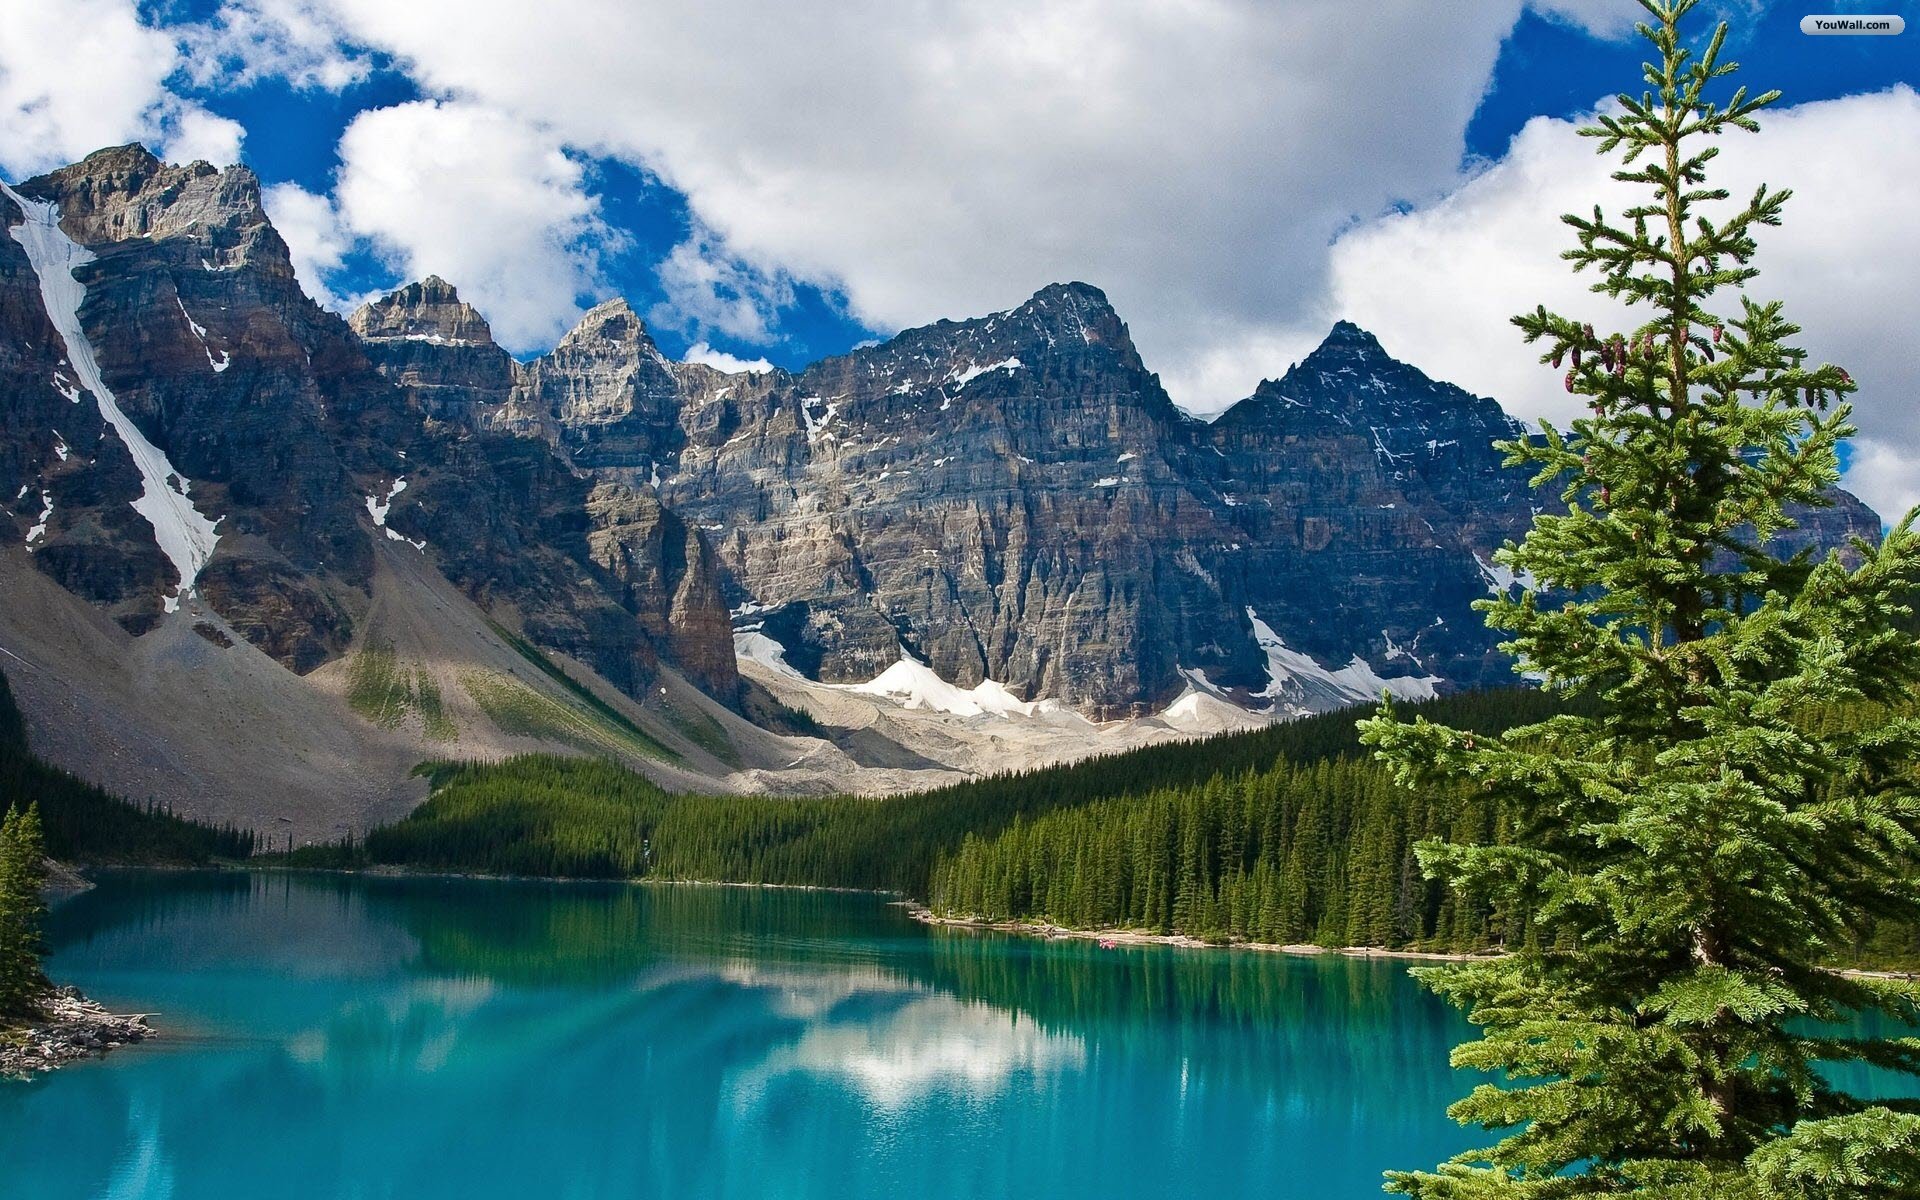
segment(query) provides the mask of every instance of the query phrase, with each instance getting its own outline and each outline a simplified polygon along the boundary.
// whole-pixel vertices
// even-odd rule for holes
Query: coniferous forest
[[[435,787],[428,801],[402,821],[372,831],[362,842],[309,847],[270,860],[315,867],[398,866],[427,870],[577,878],[643,878],[879,889],[922,900],[939,916],[1050,922],[1074,928],[1120,928],[1212,940],[1468,952],[1512,944],[1528,935],[1528,913],[1459,901],[1445,886],[1425,880],[1414,848],[1428,838],[1505,842],[1509,818],[1504,806],[1460,789],[1404,789],[1357,744],[1357,708],[1246,733],[1143,749],[1073,765],[1000,776],[919,794],[882,798],[677,795],[609,761],[533,755],[497,764],[441,764],[425,768]],[[1452,697],[1400,709],[1489,735],[1568,708],[1548,693],[1519,689]],[[1852,957],[1884,965],[1920,962],[1920,939],[1904,928],[1887,928]],[[1825,726],[1866,726],[1872,714],[1837,710],[1817,718]]]
[[[931,791],[883,798],[677,795],[607,761],[534,755],[495,764],[436,764],[421,768],[435,786],[431,797],[404,820],[369,832],[363,842],[304,848],[273,860],[315,866],[377,863],[441,870],[586,878],[650,877],[878,889],[927,899],[932,883],[961,848],[1025,830],[1049,815],[1112,805],[1132,809],[1151,797],[1197,794],[1296,765],[1303,770],[1338,762],[1340,774],[1370,775],[1374,769],[1358,761],[1357,709],[1200,741],[1167,744],[1040,770],[1000,775]],[[1553,712],[1553,701],[1539,692],[1515,691],[1457,696],[1419,706],[1466,726],[1494,731]]]

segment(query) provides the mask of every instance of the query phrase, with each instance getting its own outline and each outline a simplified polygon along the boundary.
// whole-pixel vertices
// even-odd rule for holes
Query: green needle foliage
[[[1388,1190],[1442,1200],[1634,1195],[1721,1200],[1920,1197],[1920,1104],[1869,1104],[1826,1083],[1820,1064],[1853,1060],[1920,1076],[1920,1039],[1843,1036],[1832,1023],[1871,1009],[1910,1023],[1920,1014],[1916,985],[1823,969],[1882,920],[1912,921],[1920,910],[1915,877],[1920,723],[1906,713],[1920,661],[1900,622],[1920,568],[1913,515],[1848,557],[1774,554],[1794,506],[1820,505],[1838,477],[1836,445],[1850,434],[1847,372],[1808,363],[1778,305],[1738,295],[1726,316],[1710,303],[1754,279],[1755,229],[1779,223],[1788,192],[1761,188],[1735,212],[1706,180],[1720,134],[1747,129],[1778,93],[1707,96],[1735,66],[1720,62],[1724,25],[1695,56],[1677,29],[1696,0],[1642,0],[1657,60],[1644,67],[1649,89],[1583,130],[1647,198],[1618,216],[1567,216],[1579,244],[1564,257],[1601,277],[1593,289],[1648,312],[1638,328],[1609,335],[1543,308],[1514,322],[1590,405],[1590,416],[1505,446],[1510,461],[1564,484],[1567,513],[1544,516],[1498,559],[1552,593],[1480,602],[1522,669],[1596,705],[1497,736],[1474,735],[1384,709],[1362,736],[1407,784],[1468,786],[1505,805],[1514,825],[1510,845],[1431,843],[1421,848],[1423,869],[1461,894],[1529,915],[1527,939],[1507,957],[1420,972],[1485,1031],[1453,1054],[1456,1066],[1502,1074],[1451,1108],[1454,1118],[1503,1132],[1499,1141],[1428,1172],[1390,1174]],[[1826,704],[1877,714],[1839,730],[1815,715]]]
[[[16,1019],[37,1016],[40,1002],[50,986],[41,966],[44,952],[41,929],[46,910],[41,888],[45,885],[44,845],[37,806],[29,806],[0,815],[0,1027]]]

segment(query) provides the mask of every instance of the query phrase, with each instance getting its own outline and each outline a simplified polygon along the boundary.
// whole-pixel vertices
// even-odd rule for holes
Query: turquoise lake
[[[1472,1143],[1442,1112],[1470,1081],[1445,1065],[1466,1024],[1408,979],[1405,962],[1093,944],[924,927],[874,896],[735,888],[561,884],[238,873],[114,873],[52,914],[53,973],[120,1011],[153,1011],[166,1038],[26,1084],[0,1085],[0,1197],[338,1198],[897,1197],[1375,1197],[1386,1168],[1424,1166]]]

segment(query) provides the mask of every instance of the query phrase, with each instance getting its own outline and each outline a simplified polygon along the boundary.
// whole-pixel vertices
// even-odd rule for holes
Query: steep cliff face
[[[664,360],[622,306],[604,306],[552,358],[528,366],[573,399],[540,407],[550,437],[601,478],[631,481],[643,468],[671,505],[699,525],[724,565],[744,624],[792,668],[830,683],[868,681],[907,655],[964,688],[992,679],[1025,699],[1053,698],[1103,718],[1155,712],[1189,687],[1279,714],[1451,686],[1501,685],[1513,677],[1471,602],[1511,584],[1490,556],[1558,498],[1534,493],[1493,447],[1521,430],[1498,406],[1394,360],[1373,336],[1343,321],[1308,358],[1209,425],[1179,412],[1141,361],[1122,322],[1096,288],[1071,283],[1044,289],[1019,308],[972,321],[943,321],[805,369],[734,375]],[[1804,539],[1830,545],[1878,527],[1873,515],[1842,492],[1835,508],[1808,515]],[[610,316],[621,338],[598,331]]]
[[[370,549],[354,512],[352,478],[392,457],[373,437],[345,436],[356,417],[387,393],[345,328],[299,292],[284,245],[259,206],[257,182],[246,169],[164,165],[138,147],[120,147],[21,185],[17,194],[38,210],[13,229],[15,243],[50,246],[39,267],[43,307],[57,326],[66,303],[77,298],[76,322],[62,331],[65,357],[111,433],[98,439],[107,466],[97,495],[77,500],[70,524],[51,536],[42,569],[109,607],[128,630],[142,632],[191,590],[224,613],[250,639],[294,670],[307,670],[344,648],[371,568]],[[142,480],[129,501],[117,462],[130,453]],[[145,546],[157,542],[167,562],[155,571]],[[142,511],[150,528],[125,520],[128,503]]]
[[[21,185],[0,210],[11,236],[0,243],[0,287],[7,337],[0,364],[22,401],[9,405],[3,458],[10,515],[42,571],[111,612],[130,633],[143,633],[181,604],[206,605],[243,638],[302,674],[346,651],[370,602],[376,540],[407,543],[471,595],[541,643],[576,656],[631,693],[643,689],[672,642],[707,664],[728,653],[724,630],[703,648],[698,634],[672,628],[672,607],[606,570],[588,539],[587,500],[593,486],[542,441],[486,432],[519,373],[479,316],[438,279],[415,285],[357,313],[352,326],[313,304],[298,287],[285,246],[260,207],[258,182],[246,169],[166,165],[137,146],[114,149]],[[690,598],[718,592],[716,581],[670,580]],[[702,612],[690,628],[712,630],[714,612]],[[707,563],[696,554],[684,571],[698,575]],[[723,694],[732,677],[722,670],[713,679]]]
[[[347,322],[360,339],[369,358],[389,380],[405,388],[429,417],[476,427],[486,427],[506,404],[516,377],[516,363],[493,339],[488,323],[475,309],[461,300],[453,286],[434,275],[360,307]]]
[[[1216,637],[1234,613],[1191,563],[1194,547],[1225,541],[1227,530],[1171,459],[1195,424],[1176,410],[1141,362],[1124,325],[1096,289],[1076,284],[1047,288],[1020,307],[991,317],[909,331],[885,344],[821,362],[794,378],[778,373],[711,382],[689,396],[683,420],[687,441],[664,493],[707,531],[738,585],[794,665],[831,681],[869,680],[908,653],[962,687],[990,678],[1029,698],[1050,697],[1108,716],[1144,713],[1178,694],[1182,664],[1246,675],[1255,665],[1253,648]]]
[[[349,319],[377,368],[426,419],[426,432],[409,444],[404,487],[380,503],[392,505],[391,535],[432,547],[448,577],[485,603],[510,606],[533,640],[587,662],[632,695],[642,691],[661,659],[672,662],[726,704],[739,693],[728,617],[716,563],[697,533],[653,498],[597,481],[570,462],[549,422],[520,418],[544,411],[531,397],[552,393],[572,396],[565,411],[593,414],[616,426],[620,403],[633,401],[636,364],[654,365],[658,357],[638,320],[618,304],[597,308],[552,356],[523,369],[495,343],[483,318],[446,282],[432,277],[363,306]]]
[[[1529,492],[1525,474],[1505,469],[1492,443],[1515,436],[1519,429],[1494,402],[1437,381],[1390,357],[1373,336],[1343,321],[1310,356],[1221,416],[1206,432],[1195,464],[1209,474],[1239,536],[1240,549],[1214,569],[1237,582],[1247,604],[1296,651],[1338,665],[1359,657],[1385,673],[1431,675],[1463,686],[1509,680],[1471,603],[1489,592],[1491,550],[1524,532],[1540,499]]]
[[[142,494],[141,477],[124,444],[110,432],[97,404],[82,387],[41,295],[39,279],[22,244],[14,237],[0,237],[0,396],[0,518],[9,545],[23,546],[43,572],[116,616],[139,622],[159,609],[161,593],[174,582],[171,568],[132,502]],[[0,192],[0,223],[10,230],[24,224],[27,212],[13,196]]]
[[[511,432],[548,437],[579,467],[634,480],[652,479],[656,465],[671,458],[677,448],[680,384],[670,363],[656,346],[643,323],[624,300],[616,299],[595,307],[551,352],[522,367],[509,407],[499,420],[500,427]]]
[[[203,610],[286,667],[304,674],[364,643],[380,577],[425,573],[455,586],[487,615],[640,696],[666,662],[728,704],[740,700],[732,612],[754,652],[828,684],[866,683],[909,657],[949,685],[1010,695],[1008,712],[1048,698],[1101,718],[1149,715],[1192,690],[1276,714],[1511,679],[1471,601],[1508,586],[1490,554],[1556,498],[1535,495],[1491,446],[1517,429],[1494,402],[1429,378],[1344,321],[1302,362],[1209,425],[1174,407],[1101,292],[1082,283],[1049,286],[1006,313],[929,325],[795,372],[738,373],[668,361],[625,301],[600,304],[549,354],[517,364],[450,284],[431,277],[370,303],[344,322],[305,297],[245,169],[169,165],[124,146],[0,193],[0,387],[0,521],[38,570],[140,636],[178,609]],[[1875,516],[1844,493],[1806,518],[1798,542],[1829,546],[1878,529]]]

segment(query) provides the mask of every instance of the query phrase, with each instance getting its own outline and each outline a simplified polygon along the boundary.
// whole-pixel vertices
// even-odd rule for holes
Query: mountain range
[[[890,790],[1368,700],[1506,683],[1514,676],[1470,603],[1516,583],[1490,556],[1558,497],[1534,492],[1492,445],[1523,432],[1494,401],[1429,378],[1344,321],[1307,357],[1210,422],[1177,409],[1097,287],[1054,283],[1007,312],[925,326],[795,371],[730,372],[667,358],[625,300],[599,304],[547,354],[516,362],[452,285],[433,277],[406,286],[341,319],[305,295],[247,168],[168,164],[127,145],[0,192],[0,662],[24,699],[39,752],[90,779],[211,819],[329,838],[402,813],[423,790],[407,773],[423,757],[493,757],[538,747],[619,756],[672,786],[770,790]],[[1879,532],[1877,516],[1843,491],[1792,535],[1817,546]]]

